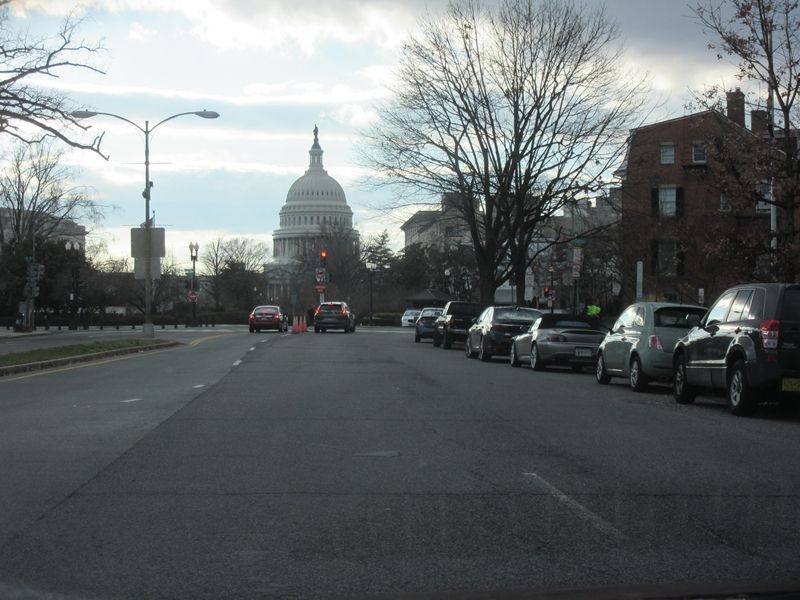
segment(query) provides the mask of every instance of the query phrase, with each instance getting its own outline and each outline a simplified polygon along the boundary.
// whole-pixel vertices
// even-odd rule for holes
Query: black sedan
[[[483,361],[489,361],[493,355],[510,355],[513,337],[529,329],[532,323],[543,313],[539,310],[512,306],[492,306],[485,309],[477,318],[468,331],[465,343],[465,352],[468,359],[477,356]]]

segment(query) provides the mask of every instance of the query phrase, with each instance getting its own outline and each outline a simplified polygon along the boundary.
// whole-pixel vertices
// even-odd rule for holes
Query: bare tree
[[[222,237],[218,237],[204,246],[201,258],[201,267],[205,276],[209,278],[211,292],[215,310],[221,310],[222,288],[221,280],[222,274],[225,268],[225,262],[224,241]]]
[[[45,240],[64,227],[65,223],[84,218],[95,219],[101,215],[97,205],[87,197],[82,189],[73,185],[74,173],[61,163],[62,152],[52,143],[47,141],[30,145],[18,144],[12,150],[5,168],[0,175],[0,248],[14,242],[32,245],[36,238]]]
[[[422,24],[422,33],[405,43],[392,100],[379,110],[380,121],[366,131],[363,163],[377,172],[376,183],[398,186],[403,195],[394,205],[418,203],[425,197],[437,202],[442,193],[451,195],[470,232],[480,278],[480,300],[491,303],[495,289],[513,273],[524,280],[524,270],[533,259],[527,255],[529,242],[547,219],[578,198],[586,197],[605,185],[603,177],[620,159],[625,139],[644,103],[645,83],[620,71],[620,50],[616,43],[617,31],[601,10],[554,0],[502,0],[493,8],[485,8],[476,0],[454,2],[444,17],[428,17]]]
[[[7,9],[0,9],[0,132],[10,135],[26,143],[40,142],[46,137],[54,137],[75,148],[91,150],[99,154],[102,134],[84,141],[70,134],[70,127],[86,131],[87,127],[79,123],[71,114],[74,108],[66,95],[46,86],[46,78],[56,79],[73,68],[103,73],[98,68],[90,64],[90,59],[102,49],[99,45],[90,44],[77,38],[77,31],[80,21],[72,16],[65,19],[55,36],[32,38],[28,33],[13,31]]]
[[[266,244],[249,238],[241,238],[237,237],[224,241],[222,245],[222,250],[224,257],[224,261],[227,265],[236,264],[241,265],[242,270],[256,272],[263,272],[263,268],[269,256],[269,251]]]
[[[760,197],[761,201],[775,206],[774,232],[748,236],[748,247],[762,249],[764,255],[770,255],[771,279],[793,281],[798,276],[800,250],[800,170],[797,163],[797,149],[798,95],[800,91],[800,8],[796,0],[708,0],[698,4],[693,11],[704,31],[712,37],[709,47],[716,51],[719,59],[729,58],[738,63],[737,79],[756,84],[761,107],[766,107],[766,135],[760,141],[761,149],[750,143],[750,161],[758,161],[773,192]],[[720,163],[725,164],[725,153],[741,160],[743,148],[735,143],[719,149]],[[738,194],[742,203],[753,198],[754,184],[745,177]],[[712,89],[703,96],[703,100],[713,100],[719,90]],[[734,190],[727,189],[733,201]]]

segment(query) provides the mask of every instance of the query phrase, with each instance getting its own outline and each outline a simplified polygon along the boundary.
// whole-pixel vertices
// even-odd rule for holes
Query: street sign
[[[317,283],[323,283],[326,281],[327,277],[326,269],[324,268],[317,268],[315,272],[315,279]]]
[[[322,285],[318,285],[314,287],[314,291],[317,293],[321,294],[325,292],[326,290],[326,286]]]
[[[198,298],[198,293],[193,290],[189,292],[188,297],[189,301],[194,303],[196,302]]]

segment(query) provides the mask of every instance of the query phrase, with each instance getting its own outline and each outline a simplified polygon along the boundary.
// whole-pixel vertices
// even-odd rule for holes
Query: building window
[[[651,241],[651,269],[654,274],[666,276],[682,276],[684,273],[685,253],[682,249],[679,241],[673,238],[663,238]]]
[[[769,182],[763,182],[756,185],[755,196],[755,209],[756,213],[768,213],[771,211],[772,199],[772,189]]]
[[[651,215],[653,218],[672,217],[682,217],[684,212],[684,207],[683,188],[672,185],[665,185],[651,189]]]
[[[692,162],[696,164],[706,164],[706,154],[705,143],[701,141],[697,142],[693,142],[692,147]]]
[[[662,143],[660,147],[660,164],[665,165],[670,165],[675,163],[675,143]]]

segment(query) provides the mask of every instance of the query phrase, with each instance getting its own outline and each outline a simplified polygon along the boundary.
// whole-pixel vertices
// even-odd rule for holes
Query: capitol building
[[[335,231],[353,235],[353,213],[348,205],[343,187],[323,168],[323,151],[319,142],[319,130],[315,125],[313,143],[309,151],[309,165],[305,173],[290,186],[283,206],[280,211],[279,228],[273,232],[273,260],[264,267],[267,278],[267,297],[288,306],[303,301],[301,297],[313,283],[313,274],[309,276],[308,271],[322,244],[321,239],[324,231]]]

